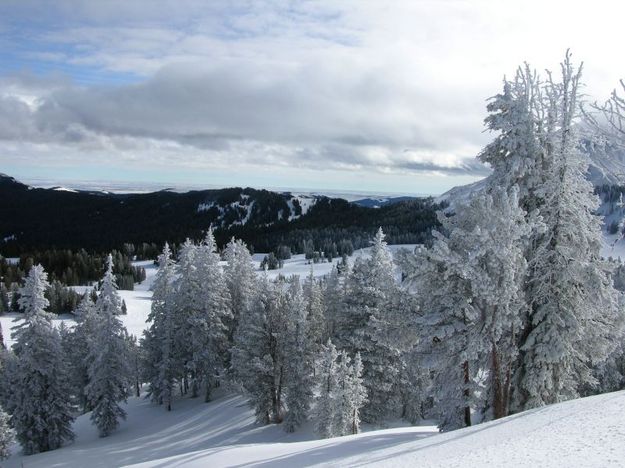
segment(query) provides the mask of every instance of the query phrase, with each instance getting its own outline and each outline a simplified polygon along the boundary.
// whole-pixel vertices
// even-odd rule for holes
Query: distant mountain
[[[314,242],[315,247],[345,239],[351,240],[356,248],[367,244],[371,235],[379,225],[389,233],[389,239],[398,242],[417,242],[425,239],[436,222],[434,212],[437,206],[432,199],[407,199],[384,204],[379,210],[337,198],[244,188],[197,190],[181,193],[165,190],[149,193],[132,193],[126,194],[68,189],[64,187],[36,188],[26,185],[3,173],[0,180],[0,255],[13,256],[28,251],[51,248],[83,248],[100,251],[120,247],[125,243],[180,243],[186,238],[200,239],[211,225],[215,229],[218,242],[224,244],[232,235],[242,239],[259,251],[271,250],[279,243],[298,249],[306,239]]]
[[[419,197],[402,196],[397,197],[390,197],[370,198],[366,198],[355,200],[351,202],[357,205],[370,208],[378,208],[398,203],[417,199]]]

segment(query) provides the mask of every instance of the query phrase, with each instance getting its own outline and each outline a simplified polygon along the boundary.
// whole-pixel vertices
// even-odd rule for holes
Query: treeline
[[[278,223],[268,226],[235,226],[225,231],[216,228],[215,236],[219,245],[225,245],[233,235],[247,243],[253,252],[274,252],[281,245],[288,246],[293,253],[301,254],[313,251],[320,252],[323,258],[325,252],[334,251],[338,253],[333,257],[342,256],[340,245],[349,242],[352,250],[368,247],[371,239],[379,227],[383,228],[389,242],[395,244],[419,244],[427,242],[430,238],[431,229],[439,225],[435,212],[445,206],[436,203],[430,198],[409,200],[378,208],[367,208],[350,203],[343,199],[321,198],[304,216],[288,223]]]
[[[0,257],[0,278],[6,287],[10,289],[13,282],[20,285],[34,264],[41,264],[49,274],[50,279],[67,286],[84,285],[93,283],[102,277],[106,255],[90,253],[83,249],[76,251],[51,249],[53,250],[36,251],[21,255],[17,263],[9,262],[4,258]],[[132,245],[126,245],[126,252],[112,251],[115,263],[115,274],[117,283],[121,289],[132,290],[135,283],[139,283],[145,280],[145,269],[133,266],[131,262],[138,250]],[[139,250],[142,254],[153,253],[152,246],[145,245]]]

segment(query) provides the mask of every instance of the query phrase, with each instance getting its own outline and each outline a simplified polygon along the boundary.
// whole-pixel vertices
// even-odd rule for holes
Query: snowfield
[[[198,399],[186,399],[175,402],[173,411],[169,413],[142,398],[132,398],[125,407],[129,418],[109,437],[100,439],[87,414],[78,418],[74,425],[77,436],[75,442],[55,451],[29,456],[14,455],[2,466],[31,468],[80,467],[221,467],[378,466],[385,467],[475,467],[480,466],[511,467],[593,467],[622,466],[625,459],[625,428],[623,413],[625,393],[621,391],[567,402],[530,411],[480,425],[439,435],[433,426],[417,426],[371,431],[352,436],[314,441],[309,425],[294,434],[286,434],[279,425],[262,426],[257,424],[243,397],[224,395],[207,404]]]

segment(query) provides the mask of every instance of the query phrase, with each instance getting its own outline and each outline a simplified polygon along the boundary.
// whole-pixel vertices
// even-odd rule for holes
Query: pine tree
[[[15,437],[15,433],[11,428],[9,424],[9,417],[5,411],[0,407],[0,460],[8,458],[10,455],[10,448],[14,441]]]
[[[336,341],[340,348],[353,355],[360,352],[363,363],[363,377],[368,396],[367,403],[363,409],[363,420],[372,423],[381,423],[384,418],[391,416],[398,410],[400,405],[397,385],[400,367],[399,350],[389,342],[382,342],[375,339],[377,320],[383,320],[388,311],[388,306],[397,292],[393,260],[384,238],[384,234],[380,228],[373,241],[370,258],[365,260],[358,259],[346,280],[346,289],[345,302],[338,316],[335,334]]]
[[[85,413],[93,409],[88,400],[85,393],[85,389],[89,382],[89,375],[88,371],[89,367],[88,355],[92,347],[98,323],[95,305],[92,300],[90,293],[86,292],[74,313],[77,323],[67,338],[67,356],[70,366],[70,374],[69,381],[71,385],[79,407]]]
[[[329,337],[327,322],[324,312],[323,295],[321,286],[314,276],[312,265],[310,273],[304,284],[303,288],[305,299],[307,314],[307,318],[310,338],[316,349],[318,349],[326,342]]]
[[[313,384],[314,366],[313,343],[310,331],[310,323],[300,284],[299,278],[295,277],[292,282],[286,301],[287,317],[285,352],[285,402],[287,411],[284,423],[286,432],[292,432],[304,422],[308,415],[313,396]]]
[[[175,280],[175,265],[171,257],[170,247],[166,243],[158,261],[159,268],[154,280],[152,306],[148,321],[151,327],[143,333],[142,347],[146,350],[145,364],[150,396],[153,402],[164,404],[167,410],[171,410],[176,379],[180,376],[180,365],[175,354],[175,306],[176,299],[174,286]]]
[[[71,428],[73,418],[71,405],[69,401],[70,390],[67,384],[68,371],[63,358],[60,336],[51,324],[51,315],[44,311],[49,303],[43,294],[48,286],[47,275],[40,265],[32,267],[20,292],[19,304],[23,311],[23,322],[13,327],[14,350],[16,358],[9,375],[12,391],[7,408],[12,415],[12,421],[16,431],[17,437],[27,455],[59,448],[64,442],[73,440],[74,435]]]
[[[286,313],[284,283],[281,281],[273,285],[265,275],[261,279],[258,296],[255,304],[246,314],[240,317],[239,326],[235,335],[235,342],[232,352],[232,366],[235,380],[240,383],[250,398],[250,404],[254,408],[257,420],[265,424],[282,422],[283,413],[283,401],[285,347],[287,315]]]
[[[337,361],[338,353],[330,338],[321,353],[320,362],[320,370],[317,376],[318,386],[318,393],[315,399],[314,411],[315,431],[321,438],[330,438],[335,436],[337,407],[336,395],[339,383],[338,380]]]
[[[234,340],[234,335],[241,316],[248,314],[254,303],[258,289],[258,280],[254,268],[251,255],[243,242],[233,238],[226,247],[224,254],[224,259],[226,263],[224,270],[225,279],[231,302],[232,318],[227,322],[228,328],[228,338],[231,345]]]
[[[118,427],[120,419],[125,419],[126,413],[118,403],[127,401],[130,380],[129,351],[126,337],[127,333],[118,316],[121,312],[121,299],[118,293],[113,272],[113,265],[112,256],[108,255],[107,267],[95,306],[97,313],[97,329],[88,354],[89,365],[88,369],[89,383],[85,390],[87,399],[92,408],[91,420],[97,427],[101,437],[107,436]]]
[[[522,289],[525,267],[522,246],[529,229],[525,223],[524,212],[519,208],[516,189],[509,193],[501,189],[475,196],[466,206],[458,206],[456,215],[449,217],[441,215],[442,232],[434,232],[434,242],[430,249],[420,248],[410,262],[405,256],[403,267],[407,282],[421,295],[422,351],[430,355],[429,364],[435,371],[434,383],[435,397],[439,411],[441,428],[446,430],[471,425],[471,407],[488,408],[496,418],[507,415],[509,405],[511,380],[517,353],[515,332],[521,328],[524,306]],[[478,375],[486,371],[491,382],[478,387]]]
[[[574,122],[577,114],[578,87],[582,69],[574,70],[568,52],[562,67],[562,81],[556,84],[550,76],[545,88],[545,121],[544,150],[546,163],[544,168],[545,180],[539,191],[542,202],[540,212],[546,230],[535,234],[532,245],[528,286],[531,310],[521,339],[521,367],[517,375],[520,389],[516,396],[518,409],[526,409],[577,397],[581,386],[596,384],[591,367],[605,360],[614,348],[616,339],[622,337],[622,315],[618,310],[617,298],[609,275],[610,267],[601,257],[601,221],[596,212],[598,203],[591,184],[584,177],[587,166],[580,153]]]
[[[343,414],[342,419],[345,434],[357,434],[360,430],[360,411],[367,400],[367,391],[364,385],[363,374],[363,364],[359,353],[357,353],[351,366],[346,353],[343,359],[347,368],[345,373],[342,373],[342,381],[339,385],[342,390],[342,403]]]
[[[226,323],[232,319],[232,315],[230,307],[230,297],[222,269],[212,229],[209,230],[204,240],[197,249],[195,256],[195,271],[200,288],[195,299],[197,307],[189,318],[191,335],[192,356],[190,366],[196,376],[193,380],[194,394],[196,394],[195,388],[199,385],[205,387],[205,401],[209,401],[211,390],[218,382],[223,373],[227,361],[228,341]]]

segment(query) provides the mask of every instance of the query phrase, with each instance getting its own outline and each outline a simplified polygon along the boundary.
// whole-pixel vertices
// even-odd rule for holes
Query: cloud
[[[488,170],[473,158],[490,137],[482,132],[486,98],[499,91],[502,76],[524,60],[554,68],[566,47],[595,64],[587,68],[588,91],[601,97],[610,91],[601,87],[620,77],[605,44],[620,43],[618,15],[606,15],[600,0],[590,12],[532,0],[505,8],[489,0],[394,2],[392,7],[375,1],[313,2],[244,1],[238,2],[162,1],[157,8],[148,0],[95,2],[65,0],[52,6],[40,0],[8,0],[0,6],[2,37],[0,45],[6,52],[6,70],[30,69],[34,72],[0,76],[0,154],[14,154],[17,148],[32,156],[63,160],[96,157],[113,165],[134,164],[237,169],[256,166],[299,167],[327,171],[368,170],[383,174],[440,174],[481,176]]]

